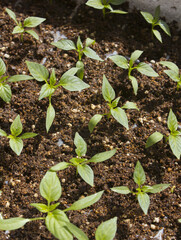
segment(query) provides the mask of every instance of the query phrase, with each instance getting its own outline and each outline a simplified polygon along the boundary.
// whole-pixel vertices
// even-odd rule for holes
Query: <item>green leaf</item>
[[[171,36],[170,30],[169,27],[165,21],[161,20],[159,20],[158,24],[161,28],[167,35]]]
[[[22,138],[16,137],[12,138],[10,138],[9,143],[12,150],[19,156],[23,148],[23,141],[20,139]]]
[[[6,102],[10,102],[11,100],[11,98],[12,94],[11,89],[9,85],[4,83],[0,83],[0,97]]]
[[[113,56],[108,57],[119,67],[123,68],[124,69],[128,69],[128,62],[126,58],[120,55],[117,55]]]
[[[77,170],[82,179],[87,183],[93,187],[94,181],[94,175],[93,171],[90,166],[89,166],[86,164],[79,165],[81,164],[77,165]]]
[[[9,16],[14,20],[17,25],[18,25],[18,21],[17,21],[15,13],[11,10],[7,8],[5,9]]]
[[[157,6],[154,13],[154,23],[157,23],[159,19],[160,15],[160,6]]]
[[[13,30],[12,34],[21,33],[25,32],[24,31],[24,28],[21,26],[16,26]]]
[[[112,108],[118,107],[117,106],[120,99],[120,97],[117,97],[111,104]]]
[[[76,64],[76,67],[80,69],[77,71],[77,75],[79,79],[80,78],[82,80],[84,76],[84,65],[82,61],[78,61]]]
[[[127,12],[120,10],[111,10],[110,13],[123,14],[127,14]]]
[[[167,67],[174,71],[178,76],[179,74],[179,69],[177,65],[175,63],[167,61],[161,61],[160,64],[162,64],[162,65]]]
[[[22,75],[24,74],[20,75],[16,75],[12,76],[8,79],[8,82],[17,82],[26,80],[30,80],[34,78],[33,77],[26,75]]]
[[[145,185],[140,189],[144,192],[152,192],[150,191],[154,188],[151,186]]]
[[[140,57],[143,52],[144,51],[136,50],[131,54],[130,61],[133,63]]]
[[[83,138],[80,136],[78,132],[75,133],[74,143],[76,147],[75,151],[78,156],[80,157],[86,154],[87,150],[87,145]]]
[[[31,203],[30,205],[34,207],[39,211],[43,213],[45,213],[49,212],[49,207],[47,205],[39,203]]]
[[[150,199],[147,193],[141,193],[139,194],[138,195],[138,201],[141,208],[145,214],[147,214],[150,203]]]
[[[103,5],[101,0],[89,0],[86,2],[86,6],[87,5],[94,8],[99,9],[103,9],[104,7],[104,5]]]
[[[145,147],[147,148],[162,140],[163,136],[161,133],[157,132],[156,132],[152,134],[151,134],[148,138],[146,142],[146,146]]]
[[[152,31],[156,38],[162,43],[162,38],[160,32],[157,30],[153,29]]]
[[[115,187],[111,188],[112,191],[122,194],[127,194],[131,193],[130,189],[126,186],[121,186],[119,187]]]
[[[103,115],[97,114],[95,114],[90,120],[88,124],[88,126],[90,133],[92,133],[95,127],[101,119],[102,119]]]
[[[66,162],[61,162],[57,164],[50,168],[49,171],[55,171],[55,172],[66,169],[70,164]]]
[[[112,150],[100,153],[97,154],[93,156],[90,160],[86,161],[86,163],[93,162],[95,163],[102,162],[109,159],[116,153],[116,149],[114,149]]]
[[[73,165],[77,167],[79,164],[84,162],[88,159],[84,158],[73,158],[69,160],[72,164],[73,162]]]
[[[0,129],[0,136],[7,136],[7,134],[4,130]]]
[[[88,57],[92,59],[99,60],[100,61],[104,61],[104,60],[100,58],[96,52],[92,49],[88,47],[85,47],[83,51],[84,54]]]
[[[55,90],[55,88],[51,87],[49,84],[45,83],[41,88],[39,99],[40,100],[47,97],[51,96],[54,92]]]
[[[119,107],[113,109],[111,109],[111,113],[114,118],[122,125],[128,130],[129,129],[128,125],[128,121],[127,116],[124,110]]]
[[[144,18],[148,23],[152,24],[153,20],[153,17],[150,13],[141,11],[140,13],[141,13]]]
[[[51,103],[49,103],[49,107],[47,108],[46,121],[46,131],[48,132],[54,120],[55,116],[55,111]]]
[[[17,136],[21,134],[22,130],[22,124],[20,119],[20,115],[17,115],[10,127],[11,134],[14,136]]]
[[[2,76],[6,71],[6,66],[3,60],[0,58],[0,76]]]
[[[51,44],[55,46],[60,49],[65,50],[76,50],[76,47],[73,41],[65,39],[63,39],[57,42],[52,42]]]
[[[121,108],[128,109],[135,109],[139,111],[138,107],[137,107],[136,103],[127,101]]]
[[[96,42],[94,41],[96,40],[90,39],[92,38],[87,38],[85,43],[86,47],[88,47]]]
[[[135,95],[137,95],[138,87],[138,83],[135,77],[131,76],[129,76],[129,78],[131,82],[133,89]]]
[[[62,76],[59,82],[63,88],[64,87],[66,90],[73,91],[80,91],[82,90],[90,87],[91,86],[87,84],[77,77],[75,76]]]
[[[50,86],[54,86],[56,82],[56,80],[55,69],[53,69],[51,74],[50,77]]]
[[[48,171],[45,175],[41,181],[40,186],[40,192],[41,196],[47,200],[48,202],[49,203],[53,201],[57,201],[60,198],[62,190],[61,189],[61,185],[59,179],[56,174],[57,173],[53,172]]]
[[[95,239],[98,240],[113,240],[116,234],[117,228],[117,217],[115,217],[107,221],[101,223],[98,227],[95,234]]]
[[[67,221],[66,226],[71,233],[79,240],[90,240],[88,238],[82,230],[73,224],[69,222],[69,224]]]
[[[164,70],[164,71],[173,81],[178,82],[180,81],[180,78],[179,73],[178,75],[175,71],[171,70]]]
[[[80,67],[74,67],[70,69],[63,74],[61,78],[63,78],[67,76],[73,76],[78,72],[79,68]]]
[[[27,219],[18,217],[14,218],[6,219],[0,219],[0,230],[7,230],[9,231],[21,228],[22,227],[28,222],[32,220],[31,219]]]
[[[121,5],[123,3],[127,1],[125,0],[112,0],[109,2],[113,5]]]
[[[38,35],[34,30],[30,29],[29,30],[25,30],[25,32],[29,34],[35,38],[37,40],[39,40],[39,36]]]
[[[36,80],[42,82],[40,81],[45,81],[47,80],[49,76],[49,72],[48,71],[43,65],[33,62],[26,61],[27,66],[31,74]]]
[[[145,173],[139,161],[137,161],[137,164],[136,164],[133,176],[135,183],[139,184],[138,185],[138,186],[142,185],[145,181],[146,180]]]
[[[80,36],[78,36],[77,43],[77,49],[80,51],[83,47],[82,40],[81,42]]]
[[[102,90],[102,94],[105,100],[109,102],[111,102],[115,97],[115,92],[114,90],[108,81],[105,75],[103,75],[103,79]]]
[[[159,75],[154,71],[152,67],[151,68],[148,64],[141,62],[143,63],[139,63],[136,68],[139,72],[147,76],[154,77],[158,77]]]
[[[32,28],[37,26],[41,24],[42,22],[46,20],[45,18],[35,17],[29,17],[25,19],[24,22],[24,27],[28,27]]]
[[[170,186],[170,184],[155,184],[157,185],[153,185],[151,190],[148,192],[153,193],[158,193],[164,190]]]
[[[173,109],[170,109],[167,121],[167,125],[169,129],[171,132],[171,133],[176,131],[178,127],[178,122],[176,117],[172,110]]]
[[[38,135],[38,134],[32,132],[28,132],[23,134],[19,137],[22,139],[32,138]]]
[[[180,159],[181,151],[181,136],[176,135],[176,136],[171,134],[170,136],[169,134],[169,144],[171,149],[173,153],[177,158],[178,159]]]
[[[90,206],[97,202],[101,197],[104,191],[99,191],[101,192],[98,192],[89,196],[79,200],[75,202],[68,208],[63,211],[77,210],[80,210]]]
[[[1,83],[7,79],[9,77],[7,76],[3,76],[5,77],[0,76],[0,83]]]

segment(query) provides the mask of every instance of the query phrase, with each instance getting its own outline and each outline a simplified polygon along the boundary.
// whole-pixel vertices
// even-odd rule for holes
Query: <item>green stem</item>
[[[37,217],[39,218],[34,218],[30,219],[30,221],[41,220],[45,220],[45,217]]]
[[[105,20],[105,16],[106,12],[104,7],[102,11],[103,11],[103,17]]]

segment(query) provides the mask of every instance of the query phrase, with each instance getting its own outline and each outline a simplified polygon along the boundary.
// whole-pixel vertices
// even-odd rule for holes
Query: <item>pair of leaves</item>
[[[22,132],[22,125],[19,114],[17,116],[13,122],[10,127],[11,135],[7,135],[7,134],[4,130],[0,129],[0,136],[2,136],[6,137],[10,139],[9,142],[11,148],[17,155],[21,155],[20,154],[23,148],[23,143],[22,139],[25,139],[34,137],[38,134],[30,132],[25,133],[20,136],[19,136]]]
[[[120,67],[124,69],[128,69],[128,76],[132,84],[133,90],[134,90],[134,94],[137,95],[138,88],[138,84],[136,78],[131,75],[132,70],[135,69],[142,74],[146,75],[147,76],[153,77],[157,77],[158,75],[152,68],[151,66],[145,63],[141,62],[136,66],[133,67],[133,65],[139,58],[143,52],[144,51],[136,50],[131,54],[130,60],[128,61],[124,56],[120,55],[110,56],[109,58],[119,67]]]
[[[178,126],[178,122],[176,117],[171,108],[170,110],[167,121],[167,125],[169,130],[170,130],[170,134],[168,137],[169,144],[172,151],[175,156],[179,159],[180,159],[181,153],[181,132],[179,131],[177,131]],[[146,144],[146,148],[147,148],[162,140],[162,138],[165,136],[159,132],[154,132],[156,133],[151,134],[147,140]]]

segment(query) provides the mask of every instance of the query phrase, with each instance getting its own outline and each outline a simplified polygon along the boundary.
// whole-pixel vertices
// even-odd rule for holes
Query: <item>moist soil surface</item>
[[[83,4],[75,11],[76,3],[72,1],[52,1],[52,5],[47,1],[14,1],[2,0],[0,6],[0,56],[6,64],[8,75],[25,74],[30,74],[25,63],[26,60],[44,64],[50,71],[54,68],[58,80],[65,71],[75,66],[79,55],[74,51],[63,51],[49,44],[59,35],[59,33],[76,42],[78,34],[83,41],[88,37],[97,40],[93,48],[104,60],[107,54],[116,51],[120,55],[129,57],[134,50],[140,50],[144,51],[139,60],[150,63],[159,76],[155,78],[139,74],[136,70],[132,74],[137,78],[139,86],[137,97],[133,93],[132,87],[127,75],[127,70],[117,67],[109,58],[102,62],[93,60],[84,56],[85,72],[84,80],[91,87],[80,92],[71,92],[59,87],[51,99],[56,112],[56,116],[49,133],[46,132],[45,123],[48,98],[38,100],[42,83],[33,80],[11,83],[12,98],[10,103],[6,103],[0,98],[0,128],[9,133],[11,124],[16,115],[20,114],[24,132],[37,132],[38,136],[24,141],[24,149],[19,157],[10,149],[8,141],[4,137],[0,137],[0,187],[2,191],[0,198],[0,210],[4,218],[17,217],[33,218],[45,215],[38,212],[30,203],[47,203],[40,195],[39,188],[40,181],[51,166],[62,161],[67,161],[76,156],[73,140],[77,131],[87,143],[88,149],[86,157],[90,158],[97,153],[117,148],[117,152],[111,159],[101,163],[91,165],[95,175],[94,187],[89,186],[76,173],[76,169],[71,167],[57,173],[62,185],[62,193],[59,206],[62,210],[80,198],[105,190],[101,199],[91,207],[78,211],[71,211],[67,213],[70,221],[83,230],[90,239],[94,239],[95,230],[101,222],[117,216],[118,220],[116,240],[152,239],[160,229],[164,229],[162,239],[179,240],[181,235],[180,226],[177,219],[181,217],[181,163],[173,154],[168,144],[162,141],[145,150],[146,139],[154,132],[158,131],[168,136],[167,119],[170,107],[181,123],[181,93],[176,88],[176,84],[163,72],[164,68],[158,63],[165,60],[174,61],[181,69],[181,34],[178,30],[176,21],[170,24],[172,38],[168,37],[161,29],[163,44],[156,40],[152,40],[150,27],[136,9],[127,15],[113,14],[108,14],[104,21],[101,11],[89,7]],[[101,91],[103,75],[104,73],[120,99],[119,106],[121,106],[127,101],[135,102],[140,110],[126,110],[129,122],[129,130],[127,130],[114,119],[104,117],[90,135],[88,128],[88,123],[92,116],[97,113],[101,114],[109,111]],[[130,189],[135,190],[136,186],[133,180],[133,171],[138,159],[145,170],[147,186],[162,183],[170,183],[170,187],[162,192],[155,194],[150,194],[150,207],[147,215],[144,214],[133,194],[123,195],[111,191],[110,188],[123,185],[129,186]],[[0,231],[0,239],[25,240],[55,239],[46,228],[42,220],[27,223],[23,228],[9,232]],[[26,33],[22,43],[18,34],[13,35],[14,22],[5,11],[5,7],[12,9],[16,13],[18,21],[30,16],[45,17],[46,21],[36,28],[40,38],[38,42]],[[128,12],[128,4],[123,4],[121,8]],[[63,145],[58,146],[59,139],[63,140]]]

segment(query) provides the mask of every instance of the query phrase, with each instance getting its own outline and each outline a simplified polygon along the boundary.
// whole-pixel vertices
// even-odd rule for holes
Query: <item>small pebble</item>
[[[4,54],[5,59],[6,58],[9,58],[11,56],[8,54]]]
[[[154,230],[156,229],[156,226],[153,224],[151,224],[151,229]]]
[[[34,197],[37,198],[38,196],[37,192],[36,194],[35,192]]]
[[[65,179],[63,177],[62,182],[63,183],[65,183]]]
[[[150,63],[155,64],[156,63],[155,60],[151,60]]]
[[[169,168],[167,169],[169,173],[170,172],[172,171],[172,168]]]
[[[91,104],[91,109],[93,109],[93,110],[97,107],[93,104]]]
[[[157,118],[159,122],[162,122],[162,120],[161,116],[158,116]]]
[[[154,220],[155,223],[159,223],[160,219],[159,217],[155,217]]]

